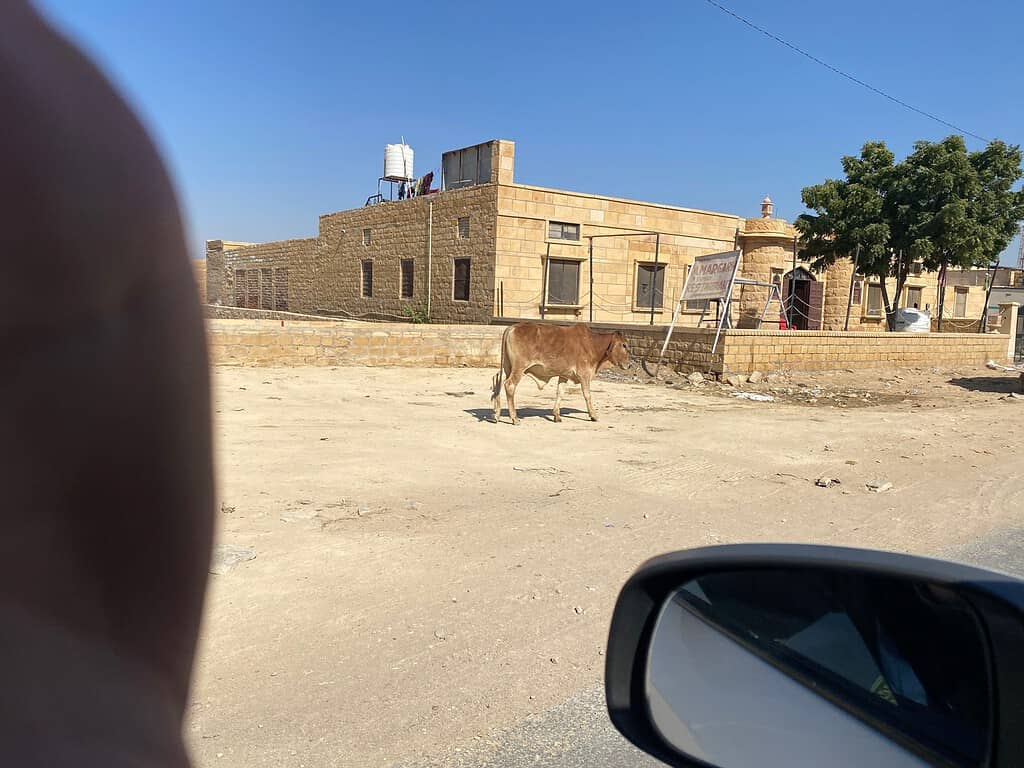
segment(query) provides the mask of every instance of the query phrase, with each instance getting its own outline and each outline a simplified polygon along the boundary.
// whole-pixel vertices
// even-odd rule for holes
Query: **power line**
[[[714,0],[706,0],[707,3],[765,36],[777,42],[812,61],[826,68],[834,73],[903,107],[948,127],[960,133],[988,143],[989,140],[928,112],[918,108],[871,85],[831,65],[793,44],[746,19]]]

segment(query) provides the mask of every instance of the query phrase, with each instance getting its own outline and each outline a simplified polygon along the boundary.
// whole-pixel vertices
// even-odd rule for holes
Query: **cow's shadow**
[[[949,383],[971,391],[1003,394],[1024,392],[1024,376],[1019,376],[1014,372],[1007,372],[1002,374],[970,377],[952,378]]]
[[[539,417],[549,422],[553,422],[552,408],[517,408],[517,414],[520,419],[534,418]],[[576,420],[590,421],[588,413],[584,410],[564,407],[560,409],[563,420],[578,419]],[[480,422],[493,421],[493,408],[474,408],[463,411],[474,417]],[[502,407],[501,418],[502,423],[510,423],[507,408]]]

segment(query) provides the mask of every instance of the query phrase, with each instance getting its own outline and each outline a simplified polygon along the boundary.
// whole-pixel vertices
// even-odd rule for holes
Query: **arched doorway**
[[[783,275],[782,291],[787,310],[787,318],[791,328],[798,330],[821,330],[824,287],[811,272],[801,266]]]

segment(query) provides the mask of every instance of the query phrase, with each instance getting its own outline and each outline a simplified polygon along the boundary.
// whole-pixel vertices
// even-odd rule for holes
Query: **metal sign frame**
[[[739,266],[743,257],[743,249],[737,249],[737,256],[724,299],[713,299],[718,304],[719,316],[711,354],[715,353],[722,329],[726,324],[730,324],[730,320],[733,290],[736,283]],[[689,282],[690,275],[688,272],[687,279],[680,293],[666,336],[660,352],[654,376],[658,375],[666,350],[679,316],[684,298],[687,283]],[[698,321],[698,328],[702,324],[707,310],[705,306]]]

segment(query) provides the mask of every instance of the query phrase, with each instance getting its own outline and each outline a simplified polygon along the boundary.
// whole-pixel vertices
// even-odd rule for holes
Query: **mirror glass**
[[[721,768],[753,768],[767,765],[848,766],[986,765],[991,741],[993,696],[986,642],[980,622],[968,602],[951,589],[930,583],[843,570],[813,569],[767,569],[709,573],[684,584],[663,606],[652,637],[645,682],[651,723],[669,745],[681,753]]]

